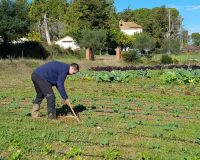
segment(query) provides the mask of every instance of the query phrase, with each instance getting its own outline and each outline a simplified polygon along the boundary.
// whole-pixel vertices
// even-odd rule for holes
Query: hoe
[[[78,117],[73,109],[73,106],[72,108],[71,103],[69,106],[74,116],[72,117],[75,117],[78,123],[80,123],[80,121]]]

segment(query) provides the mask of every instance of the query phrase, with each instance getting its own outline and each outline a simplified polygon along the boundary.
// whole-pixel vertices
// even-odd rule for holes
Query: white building
[[[119,23],[120,30],[127,35],[135,35],[133,34],[138,33],[142,32],[142,27],[134,22],[125,22],[122,20],[120,20]]]
[[[65,37],[55,42],[55,44],[59,45],[60,47],[65,49],[69,49],[69,48],[73,50],[80,49],[80,48],[76,43],[76,42],[72,37],[68,36]]]
[[[26,38],[20,38],[17,40],[13,40],[12,43],[15,44],[27,42],[30,41]]]

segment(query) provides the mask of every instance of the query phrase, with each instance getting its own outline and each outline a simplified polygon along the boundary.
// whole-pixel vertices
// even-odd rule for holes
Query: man
[[[79,65],[75,63],[70,64],[66,64],[61,62],[56,61],[52,61],[45,64],[39,67],[34,70],[31,77],[37,94],[35,99],[33,103],[32,114],[32,118],[37,118],[40,109],[40,105],[43,99],[46,98],[47,100],[47,106],[48,118],[51,119],[56,119],[55,97],[55,95],[53,91],[52,86],[56,86],[63,100],[64,104],[66,104],[69,106],[71,105],[70,100],[69,102],[68,96],[64,87],[64,82],[67,76],[69,75],[76,74],[79,70]]]

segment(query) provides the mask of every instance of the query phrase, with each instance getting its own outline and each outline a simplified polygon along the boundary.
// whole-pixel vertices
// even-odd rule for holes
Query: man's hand
[[[65,99],[67,100],[63,100],[63,104],[65,105],[65,104],[69,106],[69,107],[73,107],[72,106],[69,100],[70,99]]]
[[[65,99],[67,100],[63,100],[64,106],[65,104],[69,106],[73,114],[79,123],[80,123],[80,122],[79,118],[78,118],[76,113],[74,112],[73,107],[70,102],[69,99]]]

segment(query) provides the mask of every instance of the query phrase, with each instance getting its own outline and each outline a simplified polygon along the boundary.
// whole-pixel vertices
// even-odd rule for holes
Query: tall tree
[[[82,14],[80,17],[80,20],[85,26],[86,27],[90,29],[98,29],[109,28],[110,24],[108,23],[111,15],[110,14],[112,11],[113,13],[113,2],[111,3],[110,1],[104,0],[80,0],[81,9],[80,7],[79,10]]]
[[[11,41],[21,37],[22,36],[26,34],[29,28],[29,23],[28,12],[27,8],[24,3],[20,2],[16,2],[11,0],[1,0],[0,3],[0,37],[3,39],[4,43],[11,42]]]
[[[47,16],[57,20],[62,21],[64,20],[66,11],[67,11],[68,3],[66,0],[47,0],[46,3],[46,10]]]
[[[41,21],[41,19],[46,12],[46,0],[33,0],[30,6],[29,16],[33,22],[37,22]]]
[[[116,22],[114,22],[115,16],[114,0],[76,0],[76,1],[72,1],[68,9],[66,14],[67,16],[66,20],[69,24],[70,27],[68,32],[72,34],[72,35],[76,37],[79,35],[79,31],[85,29],[107,29],[113,27],[113,23],[116,27]]]
[[[42,37],[47,39],[48,45],[50,41],[51,40],[55,40],[58,38],[59,38],[64,35],[65,27],[66,29],[65,15],[66,9],[67,11],[68,4],[66,0],[33,0],[30,8],[29,15],[32,21],[32,26],[34,31],[37,31],[33,33],[35,33],[39,32],[41,36]]]
[[[114,5],[114,0],[71,0],[69,6],[65,15],[66,15],[66,22],[68,25],[68,27],[66,27],[66,34],[68,34],[75,38],[78,43],[80,38],[82,38],[81,35],[83,34],[81,34],[83,30],[104,29],[108,33],[110,33],[110,29],[112,29],[118,27],[118,22],[116,18],[116,13]],[[108,47],[112,46],[111,42],[108,40],[110,40],[108,37],[106,46]]]

